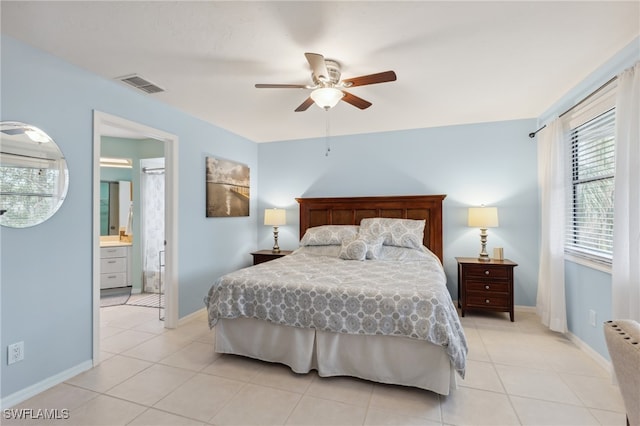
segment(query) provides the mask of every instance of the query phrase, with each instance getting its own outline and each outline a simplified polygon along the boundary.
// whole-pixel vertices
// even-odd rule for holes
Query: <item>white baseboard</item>
[[[567,338],[571,341],[577,346],[591,358],[599,365],[603,368],[610,374],[613,372],[611,363],[604,357],[599,353],[592,348],[578,337],[572,333],[568,331],[566,334]],[[515,310],[523,312],[536,313],[536,306],[521,306],[517,305],[519,306],[515,306]]]
[[[611,362],[609,361],[574,334],[568,331],[566,334],[568,338],[598,364],[603,368],[611,375],[613,375],[613,371]]]
[[[514,311],[517,311],[531,313],[536,313],[536,309],[535,306],[515,305],[514,307]]]
[[[178,322],[178,326],[184,325],[185,324],[193,320],[197,317],[201,315],[203,311],[207,311],[205,307],[202,308],[186,316],[179,319]]]
[[[45,379],[37,383],[12,394],[5,397],[0,400],[0,409],[8,408],[20,403],[77,375],[92,368],[94,363],[91,359],[66,370]]]

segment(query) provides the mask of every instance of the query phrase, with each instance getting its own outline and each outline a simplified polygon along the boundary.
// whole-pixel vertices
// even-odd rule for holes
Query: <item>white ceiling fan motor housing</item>
[[[325,81],[319,80],[312,71],[312,78],[315,84],[322,87],[333,87],[339,83],[341,76],[341,68],[340,64],[336,61],[328,59],[325,59],[326,68],[329,75],[329,80]]]

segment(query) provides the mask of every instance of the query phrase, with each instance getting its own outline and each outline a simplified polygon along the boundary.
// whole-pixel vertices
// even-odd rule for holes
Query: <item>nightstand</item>
[[[458,265],[458,302],[463,318],[467,309],[481,309],[502,312],[509,312],[511,321],[514,322],[514,299],[513,270],[517,264],[507,259],[497,260],[481,261],[475,258],[456,257]]]
[[[255,265],[273,260],[287,255],[293,252],[289,250],[282,250],[277,253],[272,252],[272,250],[260,250],[258,251],[250,253],[253,257],[253,264]]]

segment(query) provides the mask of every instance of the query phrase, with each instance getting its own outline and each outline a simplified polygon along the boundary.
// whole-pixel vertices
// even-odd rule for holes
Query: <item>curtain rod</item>
[[[618,78],[615,76],[610,79],[588,95],[571,107],[559,115],[559,119],[565,115],[586,101],[593,96],[602,89],[612,82]],[[530,138],[534,138],[538,132],[539,132],[548,126],[546,124],[541,127],[533,132],[529,133],[528,135]]]

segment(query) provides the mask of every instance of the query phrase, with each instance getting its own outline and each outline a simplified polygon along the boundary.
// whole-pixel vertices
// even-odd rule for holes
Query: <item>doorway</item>
[[[164,225],[164,258],[163,289],[165,296],[164,324],[166,328],[175,328],[178,322],[177,259],[177,217],[178,193],[177,188],[178,140],[177,136],[137,123],[115,116],[98,111],[94,111],[94,115],[93,202],[93,330],[93,362],[94,366],[99,363],[100,345],[100,164],[101,142],[102,136],[118,134],[125,134],[132,138],[154,139],[164,143],[165,162]]]

